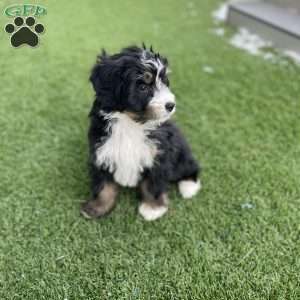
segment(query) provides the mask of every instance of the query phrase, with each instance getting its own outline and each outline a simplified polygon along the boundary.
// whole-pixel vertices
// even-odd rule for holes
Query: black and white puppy
[[[138,209],[139,213],[147,220],[154,220],[164,215],[168,209],[168,202],[167,191],[170,183],[177,183],[181,194],[185,198],[189,198],[195,195],[200,189],[199,166],[193,157],[188,144],[179,130],[169,119],[175,111],[175,97],[169,87],[167,59],[154,52],[152,48],[148,49],[143,44],[143,48],[134,46],[123,49],[119,54],[108,55],[103,51],[92,71],[90,78],[96,93],[96,98],[91,109],[90,116],[91,123],[89,133],[91,189],[92,195],[91,199],[83,203],[81,211],[84,216],[88,218],[100,217],[111,211],[115,204],[119,186],[130,187],[139,187],[141,194],[141,202]]]

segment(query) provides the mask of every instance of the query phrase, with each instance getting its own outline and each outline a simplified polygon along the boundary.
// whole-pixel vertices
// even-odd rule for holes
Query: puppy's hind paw
[[[189,180],[183,180],[178,183],[179,191],[183,198],[187,199],[191,198],[196,195],[201,188],[201,183],[199,179],[197,181]]]

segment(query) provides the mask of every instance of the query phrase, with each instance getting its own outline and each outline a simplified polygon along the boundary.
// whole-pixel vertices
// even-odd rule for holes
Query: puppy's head
[[[175,95],[170,91],[167,71],[168,64],[167,59],[154,52],[152,48],[148,49],[144,46],[141,48],[135,46],[123,49],[120,53],[113,55],[108,55],[103,51],[92,71],[90,79],[94,87],[101,110],[108,112],[115,112],[115,111],[128,113],[132,118],[146,122],[149,120],[166,121],[175,111]]]

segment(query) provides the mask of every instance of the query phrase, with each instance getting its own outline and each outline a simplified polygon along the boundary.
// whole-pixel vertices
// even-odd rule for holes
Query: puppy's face
[[[92,72],[91,79],[103,110],[110,112],[116,111],[127,112],[134,118],[144,121],[152,120],[165,121],[175,112],[175,95],[170,91],[167,70],[168,64],[166,59],[157,54],[153,53],[153,51],[136,47],[131,47],[123,50],[120,53],[110,56],[103,53],[98,64],[97,63]]]

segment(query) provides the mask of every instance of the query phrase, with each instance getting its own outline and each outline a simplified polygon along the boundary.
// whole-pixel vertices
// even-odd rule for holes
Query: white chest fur
[[[114,174],[114,180],[121,185],[132,187],[136,186],[140,178],[142,172],[145,168],[149,168],[153,165],[156,152],[156,147],[155,142],[147,137],[148,132],[155,127],[150,125],[142,125],[132,120],[128,115],[121,113],[114,113],[106,116],[110,121],[110,127],[111,135],[103,145],[96,150],[96,162],[97,166],[105,166],[110,172]]]

